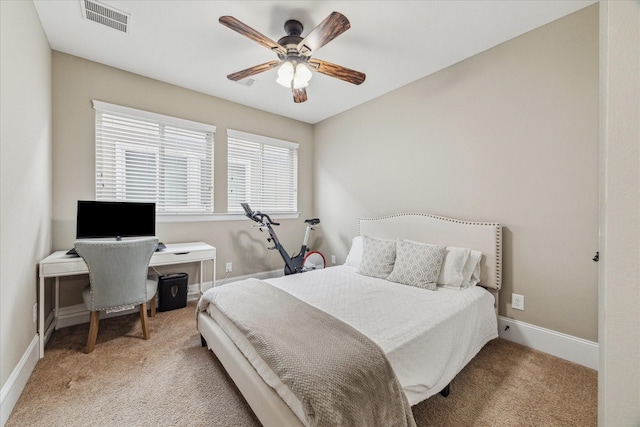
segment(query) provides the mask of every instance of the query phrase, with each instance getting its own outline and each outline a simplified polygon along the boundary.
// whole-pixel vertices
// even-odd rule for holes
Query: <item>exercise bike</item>
[[[317,226],[321,221],[317,218],[305,220],[306,226],[306,230],[300,251],[297,255],[290,256],[279,240],[272,226],[277,226],[281,224],[272,221],[268,214],[265,214],[258,211],[254,211],[249,207],[248,203],[241,203],[247,217],[256,222],[261,232],[265,227],[271,236],[266,241],[274,243],[274,247],[268,248],[269,250],[277,249],[285,263],[284,274],[287,275],[313,270],[326,268],[325,258],[320,251],[309,251],[307,245],[309,236],[314,226]]]

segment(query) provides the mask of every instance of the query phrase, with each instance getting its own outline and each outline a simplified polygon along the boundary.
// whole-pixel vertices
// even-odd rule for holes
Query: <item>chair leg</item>
[[[157,292],[150,301],[150,317],[155,317],[156,313],[156,300]]]
[[[90,318],[90,327],[89,332],[86,349],[85,351],[87,354],[91,353],[94,349],[97,337],[99,327],[100,311],[91,311]]]
[[[148,327],[147,318],[147,314],[146,309],[147,311],[146,303],[142,303],[140,306],[140,318],[142,326],[144,340],[148,340],[150,336]]]

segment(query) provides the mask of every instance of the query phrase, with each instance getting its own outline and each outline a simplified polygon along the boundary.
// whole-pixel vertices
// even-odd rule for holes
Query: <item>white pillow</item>
[[[481,251],[471,250],[469,257],[465,265],[463,273],[464,277],[462,285],[462,288],[473,287],[479,282],[480,278],[480,262],[482,255]]]
[[[359,273],[363,275],[386,279],[393,269],[396,256],[396,240],[377,239],[367,236],[363,236],[363,251],[361,263],[359,269]]]
[[[349,252],[347,256],[345,261],[345,265],[354,267],[359,268],[361,264],[363,252],[363,236],[355,236],[352,240],[352,244]]]
[[[397,240],[396,257],[392,272],[386,280],[435,291],[437,282],[447,247]]]
[[[444,287],[458,290],[462,287],[465,279],[464,272],[464,268],[470,256],[471,250],[468,248],[446,247],[446,252],[440,273],[438,279],[437,284]]]

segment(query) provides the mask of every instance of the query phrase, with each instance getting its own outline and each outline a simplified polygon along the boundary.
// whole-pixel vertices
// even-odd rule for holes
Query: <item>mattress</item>
[[[485,288],[477,287],[461,290],[441,288],[431,291],[360,275],[355,267],[338,266],[330,268],[265,280],[271,284],[345,322],[364,334],[380,346],[385,353],[411,405],[415,404],[441,391],[487,342],[497,337],[497,323],[493,297]],[[270,386],[274,388],[297,416],[301,408],[295,396],[289,395],[284,387],[257,354],[245,355]],[[210,304],[207,311],[234,340],[243,338],[241,333]],[[214,288],[206,292],[216,292]]]

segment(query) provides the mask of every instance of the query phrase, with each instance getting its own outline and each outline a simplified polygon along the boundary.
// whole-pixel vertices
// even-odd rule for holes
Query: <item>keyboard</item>
[[[70,250],[66,252],[66,255],[75,256],[75,257],[79,256],[76,251],[74,246],[74,248],[71,248]],[[160,251],[166,249],[166,245],[164,243],[160,242],[159,242],[157,246],[156,251]]]

